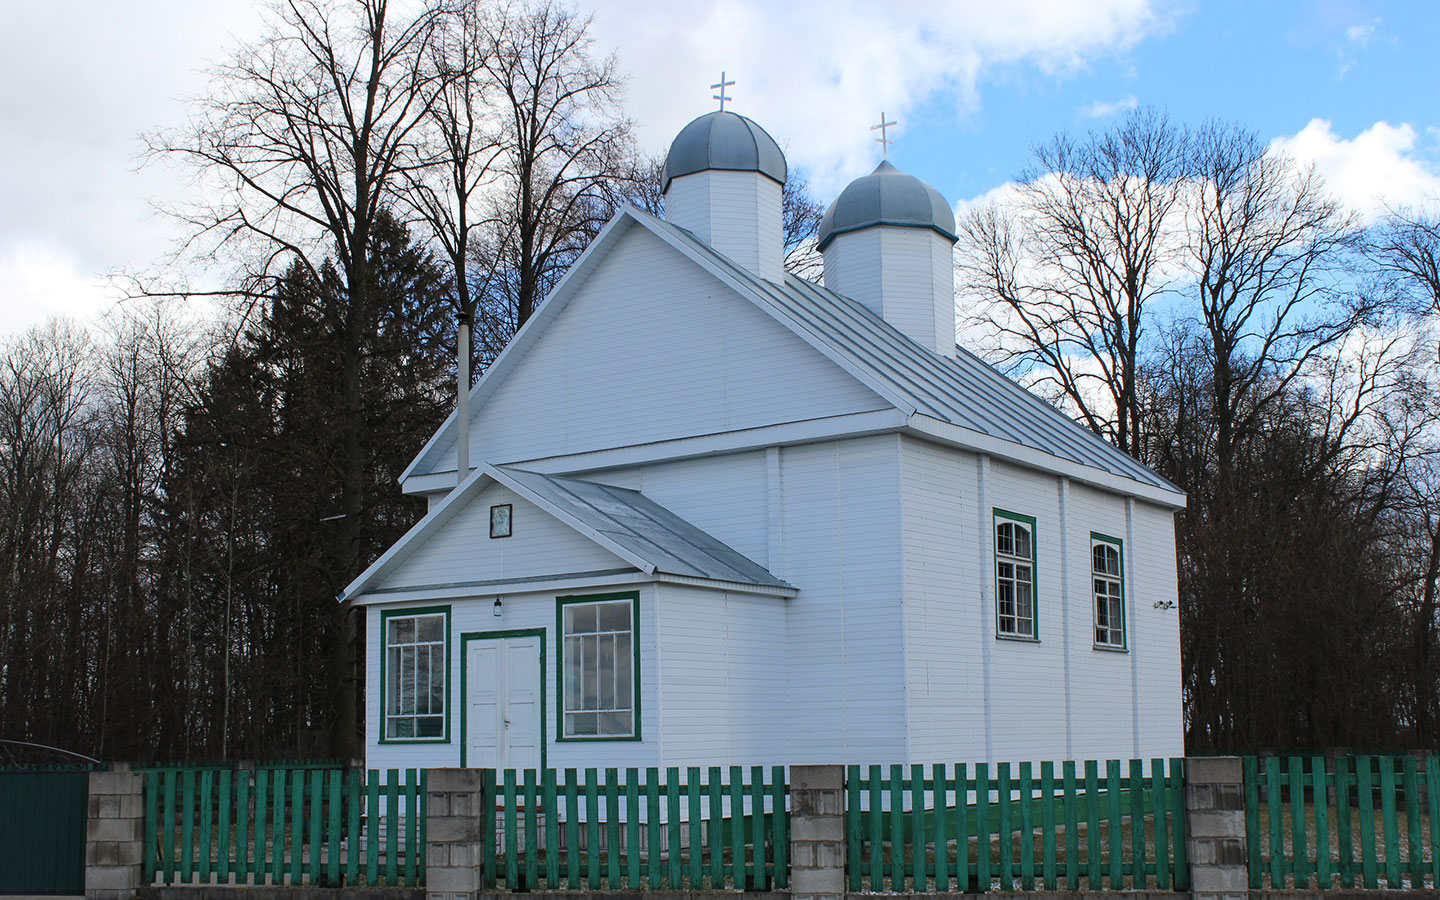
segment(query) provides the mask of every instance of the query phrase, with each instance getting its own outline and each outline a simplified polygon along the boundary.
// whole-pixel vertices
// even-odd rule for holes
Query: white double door
[[[467,641],[466,728],[466,766],[485,768],[540,768],[544,738],[541,690],[541,645],[539,636],[474,638]]]

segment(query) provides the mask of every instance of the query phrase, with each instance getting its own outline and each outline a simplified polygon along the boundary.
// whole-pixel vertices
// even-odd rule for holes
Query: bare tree
[[[1144,109],[1130,113],[1115,129],[1077,141],[1063,134],[1035,149],[1036,161],[1016,185],[1013,205],[992,204],[973,211],[959,222],[958,287],[998,303],[998,315],[980,314],[994,330],[1011,369],[1027,373],[1038,386],[1048,386],[1090,429],[1137,458],[1143,449],[1136,431],[1142,419],[1141,352],[1150,304],[1168,289],[1173,273],[1175,211],[1183,195],[1184,134],[1157,111]]]
[[[1283,395],[1325,353],[1378,311],[1375,294],[1354,288],[1350,275],[1359,233],[1354,218],[1331,198],[1314,169],[1301,169],[1290,158],[1267,147],[1255,134],[1225,123],[1210,123],[1198,131],[1191,144],[1194,195],[1189,204],[1186,246],[1195,286],[1195,315],[1205,338],[1213,383],[1213,425],[1216,442],[1216,461],[1222,473],[1230,468],[1236,442],[1263,417],[1268,403]]]
[[[554,283],[614,211],[633,153],[631,124],[618,107],[623,85],[613,56],[597,57],[590,32],[591,20],[562,5],[546,2],[505,6],[480,17],[477,38],[483,41],[482,64],[495,98],[500,150],[493,167],[497,189],[490,197],[485,238],[474,250],[478,273],[489,294],[489,316],[501,326],[490,338],[492,342],[525,322]]]
[[[1393,277],[1395,285],[1407,301],[1411,312],[1418,315],[1440,314],[1440,215],[1420,208],[1402,207],[1393,211],[1371,231],[1365,246],[1372,259],[1387,273]]]
[[[214,188],[214,200],[178,212],[212,256],[248,252],[248,262],[232,295],[259,299],[295,263],[321,282],[324,259],[335,258],[345,291],[324,311],[327,325],[339,336],[343,382],[341,509],[332,575],[335,592],[358,571],[369,548],[363,546],[366,447],[361,393],[362,341],[376,314],[369,263],[372,233],[379,217],[396,201],[401,171],[412,162],[416,135],[448,82],[430,63],[428,51],[444,12],[434,4],[423,5],[413,16],[398,15],[387,0],[283,0],[270,9],[264,35],[213,71],[210,93],[197,103],[195,119],[187,129],[148,137],[151,157],[176,157],[200,171]],[[341,610],[344,627],[331,654],[352,675],[336,685],[338,717],[333,751],[340,756],[354,755],[356,688],[353,622],[348,610]]]

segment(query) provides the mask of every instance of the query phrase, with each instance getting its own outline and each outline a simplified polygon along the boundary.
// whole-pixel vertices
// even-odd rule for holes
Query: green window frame
[[[1123,540],[1091,531],[1091,582],[1092,612],[1094,623],[1094,645],[1096,649],[1113,650],[1127,650],[1127,636],[1125,618],[1124,563]]]
[[[1038,614],[1036,521],[1034,517],[994,508],[992,529],[995,587],[995,619],[996,637],[1001,639],[1038,641]]]
[[[639,592],[631,592],[556,597],[556,632],[558,641],[556,689],[557,697],[556,741],[638,741],[642,739]],[[619,627],[618,606],[627,602],[630,608],[624,620],[629,629]],[[587,685],[587,675],[594,680]]]
[[[451,606],[437,606],[383,610],[380,616],[380,666],[379,743],[450,743]],[[440,669],[438,691],[435,682],[437,665]],[[427,689],[421,693],[422,674]]]

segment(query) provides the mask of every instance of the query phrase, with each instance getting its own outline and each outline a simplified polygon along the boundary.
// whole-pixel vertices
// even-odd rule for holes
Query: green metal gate
[[[52,769],[0,770],[0,894],[81,894],[84,890],[84,867],[88,787],[88,770],[58,770]]]

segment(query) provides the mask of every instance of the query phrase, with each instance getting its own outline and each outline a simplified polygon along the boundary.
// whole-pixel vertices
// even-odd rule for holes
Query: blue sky
[[[899,166],[924,175],[952,200],[975,196],[1014,176],[1027,160],[1031,145],[1062,129],[1078,132],[1105,127],[1116,115],[1094,115],[1096,105],[1134,102],[1162,107],[1178,122],[1193,124],[1211,118],[1234,120],[1268,139],[1298,134],[1314,118],[1328,120],[1336,137],[1350,140],[1379,122],[1410,123],[1417,131],[1414,156],[1435,171],[1440,158],[1440,56],[1440,4],[1433,2],[1216,2],[1191,2],[1175,12],[1173,21],[1124,50],[1104,54],[1073,71],[1045,72],[1029,62],[999,67],[979,78],[979,106],[958,109],[953,93],[937,92],[915,108],[892,157]]]
[[[1195,123],[1212,116],[1232,118],[1322,171],[1341,200],[1363,209],[1440,197],[1440,126],[1435,51],[1440,45],[1440,0],[1280,2],[1213,0],[788,0],[572,0],[594,14],[595,50],[614,53],[628,80],[626,104],[644,148],[661,153],[687,121],[715,107],[708,87],[724,69],[735,80],[733,108],[764,125],[810,177],[817,198],[827,203],[851,180],[870,171],[880,157],[869,128],[883,110],[899,120],[891,160],[932,183],[957,205],[996,191],[1025,166],[1031,146],[1061,129],[1104,128],[1129,101],[1165,107],[1178,122]],[[203,67],[258,30],[263,0],[147,0],[143,3],[77,0],[72,3],[0,3],[0,186],[0,337],[62,314],[89,323],[113,308],[117,294],[110,273],[148,269],[176,244],[182,230],[153,207],[183,200],[195,189],[186,173],[155,167],[137,171],[138,133],[185,121],[185,97],[206,91]],[[192,267],[183,274],[203,282],[224,273]],[[56,55],[54,41],[36,37],[63,34],[67,53]]]

